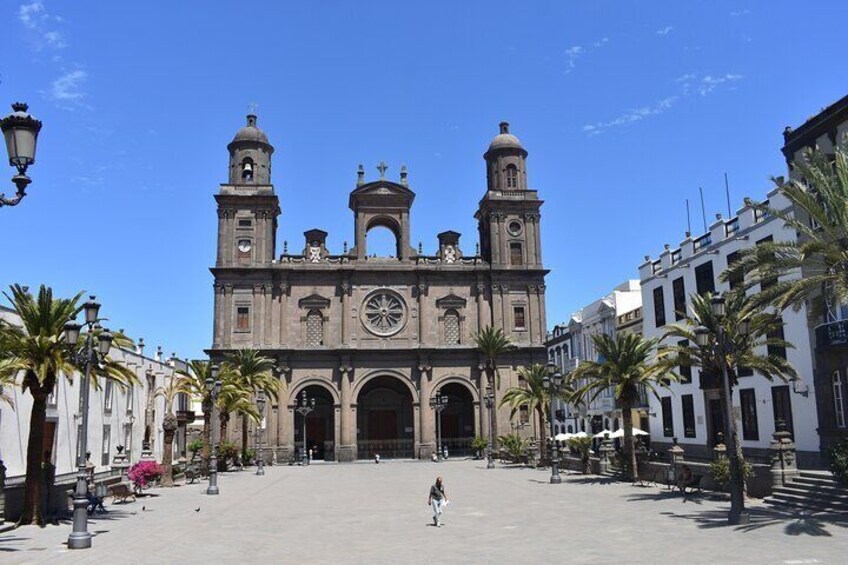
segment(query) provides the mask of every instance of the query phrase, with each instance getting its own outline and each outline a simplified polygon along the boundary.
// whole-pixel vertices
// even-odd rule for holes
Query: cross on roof
[[[388,167],[383,160],[377,165],[377,169],[380,173],[380,179],[385,178],[385,172],[388,168]]]
[[[251,114],[255,114],[258,107],[258,106],[255,102],[251,102],[248,106],[248,113]]]

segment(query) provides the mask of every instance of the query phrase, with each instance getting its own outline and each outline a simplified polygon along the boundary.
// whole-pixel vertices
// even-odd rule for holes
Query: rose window
[[[406,310],[403,300],[397,293],[387,290],[380,290],[370,295],[365,301],[362,314],[364,324],[369,331],[380,336],[390,336],[400,331],[405,323]]]

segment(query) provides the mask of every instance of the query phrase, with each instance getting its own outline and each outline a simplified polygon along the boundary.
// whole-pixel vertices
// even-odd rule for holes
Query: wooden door
[[[313,418],[307,418],[306,422],[307,446],[314,448],[313,456],[318,459],[324,459],[324,443],[326,439],[326,426],[324,418],[318,417]]]

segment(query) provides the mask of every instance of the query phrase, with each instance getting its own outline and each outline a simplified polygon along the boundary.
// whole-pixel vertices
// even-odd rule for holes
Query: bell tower
[[[277,217],[280,213],[279,202],[271,182],[271,159],[274,149],[264,132],[257,127],[257,115],[250,113],[245,126],[238,131],[227,147],[229,154],[229,182],[221,185],[220,192],[214,196],[218,205],[218,244],[216,267],[269,265],[276,255],[275,245],[277,222]]]
[[[526,165],[527,153],[516,136],[509,132],[509,123],[501,121],[499,134],[493,139],[484,155],[487,169],[487,193],[480,202],[477,215],[482,257],[494,267],[509,269],[541,268],[542,262],[539,228],[539,211],[542,201],[538,199],[537,192],[528,188]]]

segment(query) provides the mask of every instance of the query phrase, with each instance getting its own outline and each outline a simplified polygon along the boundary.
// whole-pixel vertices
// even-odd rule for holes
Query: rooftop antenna
[[[726,195],[728,213],[728,217],[731,218],[732,216],[730,199],[729,188],[728,176],[725,171],[724,176]]]
[[[690,215],[689,202],[688,197],[685,201],[686,209],[687,229],[687,233],[691,233],[691,226]]]
[[[704,232],[706,233],[707,229],[704,200],[703,192],[702,187],[699,186],[699,190],[702,209],[702,221],[703,219]]]

